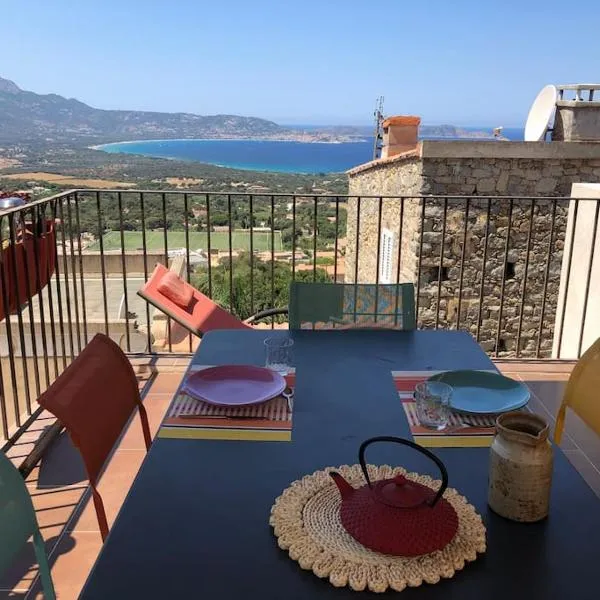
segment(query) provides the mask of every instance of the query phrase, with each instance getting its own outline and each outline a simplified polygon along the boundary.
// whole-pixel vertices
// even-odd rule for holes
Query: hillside
[[[173,138],[230,137],[283,137],[291,132],[271,121],[257,118],[232,115],[221,115],[203,116],[186,113],[164,113],[158,112],[97,109],[75,99],[70,99],[54,94],[43,95],[21,89],[11,81],[0,78],[0,142],[18,142],[27,139],[42,139],[46,141],[76,141],[95,142],[134,139]]]

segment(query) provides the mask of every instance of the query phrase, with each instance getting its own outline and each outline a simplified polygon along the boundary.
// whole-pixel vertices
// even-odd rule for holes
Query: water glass
[[[416,404],[417,417],[422,426],[437,430],[444,430],[448,424],[450,412],[450,400],[452,392],[452,388],[448,385],[444,383],[435,381],[422,382],[415,387],[414,397]]]
[[[293,340],[288,337],[270,337],[265,340],[266,354],[266,361],[265,366],[270,369],[284,375],[288,374],[292,367],[292,356]]]

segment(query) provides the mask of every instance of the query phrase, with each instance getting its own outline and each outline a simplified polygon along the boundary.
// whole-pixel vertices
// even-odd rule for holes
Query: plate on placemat
[[[470,370],[457,370],[438,374],[430,378],[430,380],[444,382],[453,388],[450,404],[453,411],[469,414],[497,414],[519,409],[528,403],[530,396],[529,390],[524,384],[499,374],[491,372]]]
[[[241,406],[262,403],[281,394],[286,386],[285,378],[278,373],[265,368],[248,365],[224,365],[209,368],[190,374],[182,386],[182,391],[195,398],[214,405],[223,406]]]

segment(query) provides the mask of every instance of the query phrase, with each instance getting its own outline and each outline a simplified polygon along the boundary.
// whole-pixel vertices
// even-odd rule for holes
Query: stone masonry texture
[[[377,258],[382,228],[394,232],[393,280],[414,282],[418,289],[418,327],[460,328],[471,332],[486,351],[503,356],[551,356],[552,342],[569,201],[552,199],[570,195],[571,184],[577,182],[600,183],[600,158],[561,158],[426,157],[410,156],[405,159],[378,165],[350,174],[346,281],[371,283],[377,280]]]

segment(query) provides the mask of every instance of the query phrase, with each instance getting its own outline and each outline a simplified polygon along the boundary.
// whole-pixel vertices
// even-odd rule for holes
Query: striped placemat
[[[177,395],[169,409],[168,416],[172,418],[181,417],[236,418],[249,418],[268,419],[278,421],[288,421],[291,415],[288,408],[288,401],[282,395],[263,403],[247,406],[230,407],[216,406],[194,398],[185,393],[182,393]]]
[[[414,440],[421,445],[427,447],[489,447],[492,443],[495,431],[496,415],[484,415],[480,416],[451,413],[449,426],[440,432],[422,426],[418,419],[413,395],[415,386],[442,371],[393,371],[392,376]],[[494,369],[489,372],[496,372]]]
[[[260,441],[291,441],[292,419],[292,412],[288,407],[288,400],[281,395],[266,402],[249,406],[227,407],[215,406],[194,398],[182,391],[178,391],[166,414],[158,434],[159,438],[182,439],[206,439]],[[208,368],[213,365],[193,365],[187,372],[186,377],[195,372]],[[293,369],[285,378],[288,386],[293,388],[295,381],[295,373]]]

